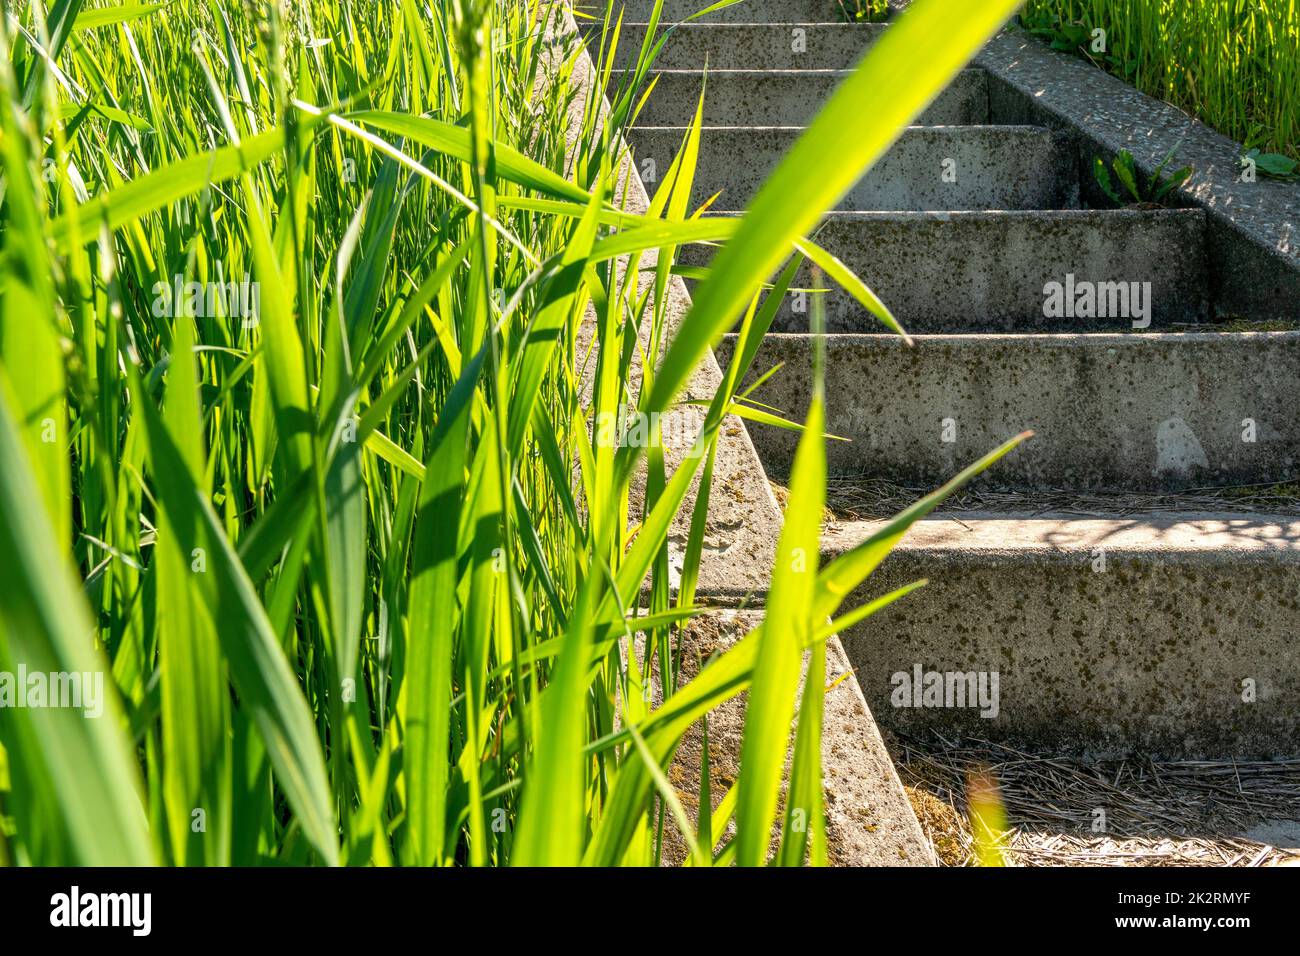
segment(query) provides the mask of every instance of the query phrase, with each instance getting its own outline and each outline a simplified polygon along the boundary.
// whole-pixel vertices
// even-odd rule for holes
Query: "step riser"
[[[653,65],[657,69],[696,70],[707,64],[710,69],[764,69],[779,70],[852,69],[883,31],[884,25],[831,23],[795,25],[693,24],[680,25],[669,35]],[[630,68],[636,63],[645,37],[645,25],[625,23],[620,32],[615,58],[616,69]],[[601,36],[599,27],[588,34],[588,43],[593,56],[598,55]],[[661,26],[655,35],[663,36],[666,30]]]
[[[839,204],[841,209],[870,210],[920,210],[938,205],[955,209],[1039,208],[1067,203],[1074,195],[1069,175],[1073,168],[1061,140],[1046,131],[1029,128],[957,127],[934,128],[914,127],[908,131]],[[719,191],[716,209],[740,209],[746,207],[800,135],[801,129],[703,129],[692,204],[697,206]],[[652,160],[655,172],[667,170],[682,141],[685,131],[677,128],[635,128],[629,135],[644,180]],[[955,163],[956,182],[945,181],[945,163]]]
[[[806,126],[812,121],[846,74],[833,71],[820,73],[710,72],[707,76],[703,125],[745,127]],[[915,123],[919,126],[966,126],[986,123],[989,112],[987,76],[980,70],[964,70]],[[704,74],[697,72],[668,72],[659,74],[658,82],[637,119],[637,126],[682,126],[692,122],[704,83]],[[611,75],[611,90],[617,90],[622,74]]]
[[[1180,323],[1206,321],[1208,310],[1203,214],[1195,209],[1156,212],[1076,211],[897,216],[833,214],[818,233],[818,242],[845,262],[881,298],[910,333],[980,332],[1007,333],[1117,332],[1174,328]],[[837,289],[825,293],[827,331],[876,333],[882,327],[857,302]],[[773,323],[777,331],[808,331],[807,301],[791,294]],[[692,248],[682,257],[694,265],[706,264],[713,253],[705,248]],[[1088,319],[1080,303],[1087,282],[1091,284],[1095,315]],[[1123,283],[1131,294],[1127,313],[1118,288],[1108,289],[1106,283]],[[1069,289],[1075,308],[1064,308]],[[1103,297],[1109,317],[1099,315]]]
[[[1259,560],[1104,552],[1105,571],[1094,571],[1104,536],[1094,546],[1034,553],[1007,550],[995,555],[915,548],[896,551],[846,608],[925,576],[933,583],[841,636],[874,717],[883,726],[913,734],[933,729],[950,739],[959,734],[1100,757],[1122,756],[1132,750],[1170,758],[1270,757],[1294,754],[1300,734],[1300,653],[1300,566],[1294,551]],[[985,719],[976,708],[903,706],[896,673],[912,675],[918,663],[923,671],[998,674],[998,716]],[[1242,702],[1244,679],[1255,681],[1256,702]]]
[[[910,349],[891,336],[831,336],[826,343],[827,432],[852,440],[827,442],[828,462],[832,475],[868,474],[906,483],[937,484],[1010,437],[1029,427],[1037,437],[994,467],[989,479],[1000,485],[1027,488],[1174,490],[1220,485],[1289,481],[1300,478],[1300,416],[1295,415],[1295,396],[1300,393],[1300,333],[1156,336],[920,337]],[[808,336],[768,335],[752,367],[756,375],[781,362],[786,365],[754,394],[756,399],[800,417],[810,397],[810,357]],[[750,432],[770,475],[788,475],[797,435],[775,428],[751,425]],[[728,337],[717,353],[725,368],[734,346]]]
[[[826,23],[843,21],[845,18],[835,0],[744,0],[715,12],[692,22],[707,23]],[[710,0],[663,0],[659,22],[665,24],[682,21],[712,5]],[[622,10],[623,18],[630,22],[647,22],[654,8],[653,0],[614,0],[613,11],[615,19]],[[585,0],[575,6],[581,13],[603,18],[606,10],[605,3],[594,3]]]

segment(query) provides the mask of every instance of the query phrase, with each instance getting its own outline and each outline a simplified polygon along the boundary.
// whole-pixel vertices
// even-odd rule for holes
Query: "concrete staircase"
[[[930,728],[1099,755],[1139,750],[1160,756],[1294,756],[1300,743],[1300,488],[1281,489],[1264,505],[1241,505],[1242,489],[1300,480],[1300,331],[1224,331],[1217,308],[1203,208],[1087,208],[1091,157],[1071,130],[1024,124],[1033,109],[982,68],[967,69],[829,216],[817,240],[858,272],[917,338],[912,349],[888,334],[846,294],[828,293],[828,432],[850,440],[827,446],[836,486],[899,486],[916,497],[1023,428],[1038,433],[959,502],[922,523],[851,604],[923,576],[935,583],[842,637],[867,701],[880,724],[912,732]],[[659,84],[629,137],[642,173],[667,169],[705,87],[704,129],[696,198],[721,214],[743,209],[835,85],[888,26],[840,24],[829,0],[748,0],[673,31],[657,63]],[[807,408],[810,378],[807,295],[791,295],[753,365],[755,376],[786,363],[753,397],[797,417]],[[996,717],[971,706],[900,706],[899,675],[929,672],[997,675],[1000,696]],[[863,539],[888,512],[859,507],[829,523],[823,547],[829,557]],[[771,479],[785,480],[797,440],[789,432],[753,426],[750,433]],[[616,68],[626,68],[644,36],[649,0],[628,0]],[[1092,282],[1097,306],[1050,316],[1045,309],[1052,282],[1071,300]],[[666,0],[665,25],[706,5],[702,0]],[[716,351],[725,366],[733,347],[730,337]]]

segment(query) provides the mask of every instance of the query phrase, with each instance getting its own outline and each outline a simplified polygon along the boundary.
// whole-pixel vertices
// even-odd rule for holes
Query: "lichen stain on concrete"
[[[1162,422],[1157,428],[1156,441],[1156,462],[1154,474],[1158,476],[1172,473],[1181,477],[1189,477],[1196,466],[1208,470],[1209,463],[1201,443],[1188,423],[1181,418],[1174,416]]]

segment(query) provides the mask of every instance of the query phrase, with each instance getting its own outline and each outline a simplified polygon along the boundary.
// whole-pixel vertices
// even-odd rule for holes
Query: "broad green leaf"
[[[255,590],[235,552],[230,545],[202,489],[187,480],[184,459],[164,423],[145,397],[138,406],[148,426],[151,461],[160,499],[176,526],[194,530],[195,547],[205,555],[207,572],[214,577],[214,586],[201,592],[216,605],[209,607],[240,703],[254,718],[279,783],[308,840],[322,861],[333,866],[338,860],[338,833],[321,748],[307,703]]]
[[[449,766],[448,743],[456,626],[458,537],[465,485],[466,444],[475,390],[482,372],[485,352],[481,351],[470,361],[444,404],[431,440],[416,522],[412,563],[404,721],[406,730],[404,765],[407,778],[407,824],[409,861],[419,866],[446,862],[445,821]]]
[[[152,563],[157,593],[164,785],[172,857],[178,865],[230,865],[230,694],[213,611],[220,604],[214,575],[208,572],[208,557],[196,510],[175,508],[165,501]],[[176,479],[202,489],[206,471],[194,365],[192,320],[182,314],[174,322],[176,351],[171,356],[163,421],[175,439],[181,473]]]
[[[101,196],[92,199],[75,213],[78,218],[89,223],[102,223],[111,230],[121,228],[188,196],[194,195],[211,185],[221,183],[237,176],[281,151],[284,146],[284,132],[278,127],[245,140],[238,145],[226,146],[209,153],[198,154],[138,177]],[[71,234],[70,212],[51,223],[51,234],[57,245],[66,246]],[[304,130],[320,122],[319,118],[309,117],[301,122]]]
[[[89,10],[82,10],[75,18],[73,29],[77,31],[92,29],[141,19],[166,8],[168,3],[147,4],[143,3],[126,3],[120,5],[110,6]]]
[[[0,372],[0,571],[6,583],[5,601],[0,601],[0,670],[16,675],[20,666],[28,673],[78,675],[83,692],[81,709],[52,707],[0,708],[0,738],[9,757],[11,788],[5,805],[18,825],[18,837],[35,860],[48,865],[135,866],[157,862],[140,801],[140,782],[115,689],[108,677],[108,663],[94,645],[92,619],[48,514],[33,504],[41,499],[37,478],[13,412],[12,393],[6,376]]]
[[[814,605],[826,480],[824,440],[821,436],[824,414],[819,380],[807,418],[807,425],[797,448],[793,466],[789,498],[767,598],[767,613],[747,703],[742,742],[737,815],[737,862],[744,866],[760,866],[766,862],[786,761],[804,647],[811,634],[810,608]]]
[[[345,114],[349,121],[399,134],[432,149],[466,162],[470,162],[472,146],[470,129],[426,117],[369,110]],[[494,146],[497,174],[519,185],[558,197],[584,203],[590,199],[588,193],[513,148],[497,142]]]

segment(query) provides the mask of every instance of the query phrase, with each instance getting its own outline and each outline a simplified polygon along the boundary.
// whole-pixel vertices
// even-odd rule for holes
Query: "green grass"
[[[826,860],[819,758],[826,622],[915,520],[1014,444],[1009,443],[826,568],[818,568],[816,537],[825,466],[815,398],[792,482],[806,498],[787,511],[768,621],[686,683],[678,679],[681,625],[693,616],[705,511],[690,502],[706,502],[718,435],[781,291],[805,255],[897,329],[866,286],[805,236],[1012,11],[1014,3],[919,2],[842,87],[740,220],[696,218],[689,206],[696,130],[643,216],[622,209],[619,164],[598,119],[600,103],[572,81],[580,45],[547,29],[550,7],[516,2],[203,2],[94,7],[60,0],[28,6],[0,26],[3,180],[0,347],[0,672],[106,672],[109,695],[100,719],[62,708],[0,708],[0,864],[654,864],[674,832],[692,849],[692,863]],[[717,336],[735,327],[746,344],[707,407],[698,454],[672,467],[661,445],[618,446],[592,426],[623,406],[670,415],[689,376]],[[722,702],[749,691],[741,773],[712,816],[688,821],[665,773],[681,740]],[[723,244],[680,326],[668,328],[666,292],[675,248],[694,241]],[[185,283],[256,281],[260,308],[254,324],[186,293]],[[694,506],[680,588],[669,586],[668,534]],[[806,655],[812,669],[793,734],[794,689]],[[614,126],[632,114],[644,84],[614,101]],[[792,748],[794,770],[782,820],[781,756]],[[904,591],[848,613],[857,621]]]
[[[1063,49],[1075,50],[1149,94],[1176,105],[1247,146],[1300,159],[1300,3],[1289,0],[1027,0],[1021,21]],[[1093,33],[1097,28],[1106,31],[1105,52],[1093,51]]]
[[[840,0],[841,6],[850,20],[858,22],[884,22],[892,16],[888,0]]]

